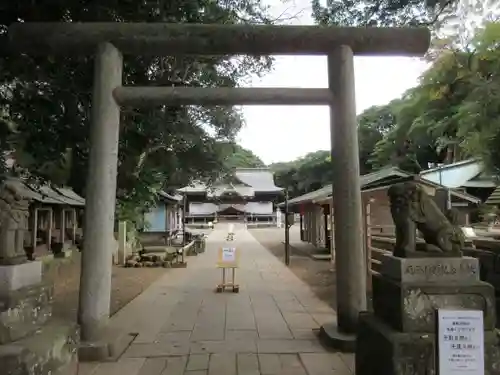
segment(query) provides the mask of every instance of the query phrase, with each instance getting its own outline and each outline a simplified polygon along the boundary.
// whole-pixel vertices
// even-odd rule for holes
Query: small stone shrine
[[[42,261],[28,261],[24,248],[24,238],[28,229],[29,207],[30,201],[24,197],[17,187],[7,181],[0,185],[0,371],[1,375],[69,375],[76,374],[77,366],[77,355],[78,329],[76,325],[57,321],[51,318],[53,288],[42,281]]]
[[[439,365],[437,353],[437,309],[462,310],[482,310],[484,314],[484,345],[485,375],[500,375],[500,349],[495,331],[495,300],[494,289],[490,284],[480,281],[478,259],[462,256],[463,236],[460,229],[450,222],[432,198],[415,181],[392,185],[388,192],[391,205],[391,212],[396,228],[396,243],[393,254],[386,256],[382,263],[380,274],[373,274],[373,312],[360,313],[356,350],[356,375],[422,375],[437,374]],[[417,229],[425,242],[417,246]]]

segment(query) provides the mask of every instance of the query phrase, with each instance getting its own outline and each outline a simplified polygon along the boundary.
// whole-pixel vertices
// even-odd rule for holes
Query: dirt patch
[[[54,283],[54,291],[53,312],[54,316],[70,320],[76,321],[77,315],[79,292],[80,270],[80,254],[78,253],[70,258],[53,260],[45,266],[44,275],[45,279]],[[112,287],[110,312],[112,316],[168,271],[168,269],[160,268],[124,268],[120,266],[113,266],[112,277]]]
[[[290,270],[303,281],[309,285],[318,298],[336,309],[336,276],[331,264],[329,261],[318,261],[291,247]],[[260,229],[253,229],[249,231],[257,241],[267,249],[280,260],[284,261],[285,251],[283,242],[284,238],[284,233],[283,229],[271,228],[262,228]]]

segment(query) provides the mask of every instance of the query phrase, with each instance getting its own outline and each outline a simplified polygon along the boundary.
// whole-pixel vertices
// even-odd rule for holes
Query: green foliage
[[[93,58],[57,57],[32,57],[24,55],[1,56],[0,61],[0,109],[0,158],[7,151],[14,150],[19,171],[37,178],[71,186],[77,192],[84,195],[89,144],[89,119],[93,73]],[[224,168],[225,157],[220,142],[231,142],[243,124],[242,114],[233,107],[162,107],[144,110],[127,109],[122,114],[118,174],[118,218],[137,221],[142,215],[138,213],[154,203],[155,193],[158,189],[185,185],[193,178],[211,179]],[[72,0],[37,1],[27,0],[0,0],[0,37],[5,37],[7,26],[14,22],[47,21],[82,22],[96,21],[120,22],[251,23],[269,23],[264,6],[257,0],[205,1],[162,0],[138,2],[107,0],[94,1]],[[269,57],[147,57],[125,57],[123,78],[126,85],[156,85],[209,87],[218,86],[235,87],[251,74],[262,74],[270,69],[272,61]],[[5,169],[4,159],[0,164]]]
[[[256,155],[250,150],[246,149],[239,145],[234,143],[226,143],[222,145],[223,147],[224,163],[224,167],[228,172],[237,168],[254,168],[265,167],[264,162]]]
[[[362,175],[370,172],[378,165],[372,160],[371,155],[377,144],[379,142],[383,139],[385,135],[393,129],[395,125],[395,118],[390,105],[384,106],[374,106],[369,108],[358,116],[358,135],[359,145],[360,171]]]
[[[451,49],[443,50],[432,65],[422,76],[418,86],[408,91],[398,105],[390,105],[395,115],[397,126],[381,141],[377,144],[373,157],[378,165],[389,164],[391,154],[395,153],[398,147],[406,141],[409,145],[406,155],[415,155],[422,168],[427,168],[427,163],[447,161],[452,162],[471,157],[481,158],[492,172],[498,173],[500,169],[500,154],[498,146],[500,139],[500,23],[489,23],[477,31],[467,50]]]
[[[473,157],[481,159],[492,174],[500,175],[500,23],[490,23],[479,28],[466,48],[455,45],[441,50],[428,70],[421,76],[419,85],[405,93],[402,98],[394,100],[386,105],[371,107],[358,116],[359,153],[361,174],[365,174],[382,167],[392,165],[412,173],[417,173],[435,163],[454,162]],[[332,182],[332,168],[325,160],[326,151],[319,151],[293,162],[274,165],[279,186],[288,187],[293,197],[313,190]]]
[[[419,85],[386,105],[371,107],[358,116],[358,125],[360,172],[364,174],[388,165],[393,165],[412,173],[417,173],[435,163],[453,162],[472,157],[479,157],[493,173],[500,174],[500,23],[493,22],[498,19],[498,3],[493,0],[466,2],[455,0],[360,0],[316,0],[312,0],[313,16],[316,22],[321,25],[354,26],[397,26],[420,25],[431,26],[435,38],[427,57],[433,62],[430,68],[422,75]],[[273,165],[279,186],[288,187],[292,197],[311,191],[331,182],[333,172],[328,162],[307,163],[302,159],[288,163],[280,163]]]
[[[325,7],[323,1],[319,0],[312,0],[313,16],[317,23],[325,25],[329,24],[343,26],[391,26],[414,25],[435,25],[443,21],[450,16],[453,11],[455,11],[459,1],[457,0],[359,0],[328,0]]]
[[[331,183],[333,172],[331,161],[330,152],[322,150],[310,153],[303,157],[291,162],[285,163],[279,163],[271,164],[270,167],[274,174],[276,185],[288,189],[288,193],[291,198],[318,189],[327,184]]]

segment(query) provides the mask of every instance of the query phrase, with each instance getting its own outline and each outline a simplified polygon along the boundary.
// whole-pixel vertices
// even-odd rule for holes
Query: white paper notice
[[[236,260],[236,249],[234,248],[223,248],[222,251],[222,262],[225,263],[234,263]]]
[[[484,375],[484,338],[483,311],[477,310],[452,310],[438,309],[438,325],[439,375]]]

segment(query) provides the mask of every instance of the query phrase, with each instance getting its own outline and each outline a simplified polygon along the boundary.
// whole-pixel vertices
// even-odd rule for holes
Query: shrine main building
[[[249,222],[275,222],[276,218],[275,207],[279,200],[283,200],[282,193],[283,189],[275,185],[273,173],[267,168],[237,168],[232,174],[218,181],[211,186],[200,183],[196,183],[177,190],[180,193],[186,196],[186,210],[185,215],[186,223],[195,223],[226,220],[235,220]]]

